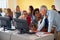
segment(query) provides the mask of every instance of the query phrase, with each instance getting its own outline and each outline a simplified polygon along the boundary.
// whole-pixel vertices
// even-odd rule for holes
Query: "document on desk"
[[[49,34],[51,33],[40,32],[39,32],[35,34],[39,37],[44,37],[52,34]]]

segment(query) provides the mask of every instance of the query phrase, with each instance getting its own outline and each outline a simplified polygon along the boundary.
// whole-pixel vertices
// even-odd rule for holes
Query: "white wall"
[[[60,11],[60,0],[54,0],[54,5],[55,5],[57,10]]]
[[[13,11],[15,9],[16,5],[16,0],[8,0],[8,5],[7,3],[8,6],[7,7],[12,9]],[[54,5],[55,5],[57,10],[60,11],[60,0],[54,0]]]
[[[14,10],[16,6],[16,0],[8,0],[8,4],[7,4],[9,9],[10,7],[12,11],[13,10]]]

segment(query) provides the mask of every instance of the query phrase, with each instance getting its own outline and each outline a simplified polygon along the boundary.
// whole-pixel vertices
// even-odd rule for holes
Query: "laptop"
[[[16,23],[17,28],[20,33],[23,34],[21,33],[25,33],[29,32],[28,24],[26,20],[25,20],[14,18],[14,20]]]

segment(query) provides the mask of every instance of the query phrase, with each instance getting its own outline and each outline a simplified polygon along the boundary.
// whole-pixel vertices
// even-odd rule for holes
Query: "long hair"
[[[32,13],[34,9],[33,6],[29,6],[31,13]]]
[[[0,12],[2,12],[2,8],[0,8]]]
[[[7,12],[8,16],[13,17],[13,13],[9,7],[7,10]]]

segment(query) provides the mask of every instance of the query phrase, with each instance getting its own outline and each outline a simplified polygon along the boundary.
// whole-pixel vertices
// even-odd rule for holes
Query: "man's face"
[[[42,16],[46,15],[47,11],[46,9],[41,9],[40,12]]]
[[[55,6],[52,6],[53,11],[55,8]]]

